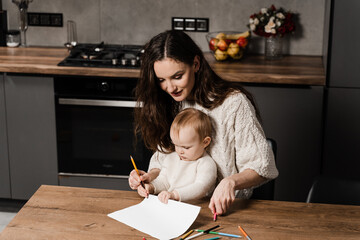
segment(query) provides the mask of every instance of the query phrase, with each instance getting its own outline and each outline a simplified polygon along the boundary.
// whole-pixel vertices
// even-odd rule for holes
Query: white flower
[[[275,25],[274,21],[274,17],[271,17],[269,20],[269,21],[265,27],[265,32],[268,33],[275,33],[272,31],[275,31],[276,32],[274,28],[275,28],[276,25]]]
[[[254,23],[254,19],[252,18],[249,19],[249,24],[253,24]]]
[[[257,18],[254,19],[254,24],[257,25],[259,24],[259,19]]]
[[[265,32],[267,33],[271,33],[271,32],[273,28],[272,28],[267,25],[265,27]]]
[[[279,28],[281,25],[282,24],[280,20],[276,20],[276,24]]]
[[[255,24],[250,24],[250,27],[251,31],[254,31],[256,28]]]
[[[285,15],[284,17],[283,13],[280,12],[276,14],[276,17],[280,19],[285,19]]]
[[[266,14],[267,12],[267,8],[261,8],[261,12],[262,14]]]
[[[274,27],[272,30],[271,28],[271,33],[274,34],[276,34],[276,31]]]

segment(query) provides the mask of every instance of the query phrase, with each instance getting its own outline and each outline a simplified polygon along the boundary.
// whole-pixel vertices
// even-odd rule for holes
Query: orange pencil
[[[245,237],[249,240],[251,240],[251,239],[244,230],[241,226],[238,226],[239,229]]]
[[[140,174],[137,168],[134,160],[132,156],[130,155],[131,160],[135,170],[137,173],[140,178]],[[141,186],[145,189],[144,183],[141,181]]]

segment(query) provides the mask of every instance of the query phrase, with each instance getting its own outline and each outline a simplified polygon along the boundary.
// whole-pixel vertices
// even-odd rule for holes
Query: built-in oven
[[[139,169],[147,169],[151,154],[144,145],[140,137],[135,138],[133,123],[133,113],[136,103],[133,97],[133,91],[137,80],[133,78],[76,77],[72,76],[54,77],[56,109],[57,145],[58,156],[59,184],[67,186],[94,187],[116,189],[129,189],[127,181],[128,176],[133,167],[129,156],[132,155]]]

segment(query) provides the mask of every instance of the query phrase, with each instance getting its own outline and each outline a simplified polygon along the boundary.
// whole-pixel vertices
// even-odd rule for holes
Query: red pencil
[[[215,212],[213,216],[213,221],[216,221],[217,219],[217,213]]]

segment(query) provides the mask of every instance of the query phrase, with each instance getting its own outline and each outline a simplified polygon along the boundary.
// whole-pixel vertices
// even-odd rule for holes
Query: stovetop
[[[117,68],[132,68],[136,69],[140,67],[141,61],[140,59],[142,54],[143,46],[139,45],[110,45],[102,43],[98,44],[78,44],[71,49],[68,57],[67,57],[57,65],[60,66],[65,66],[88,67],[94,67]]]

